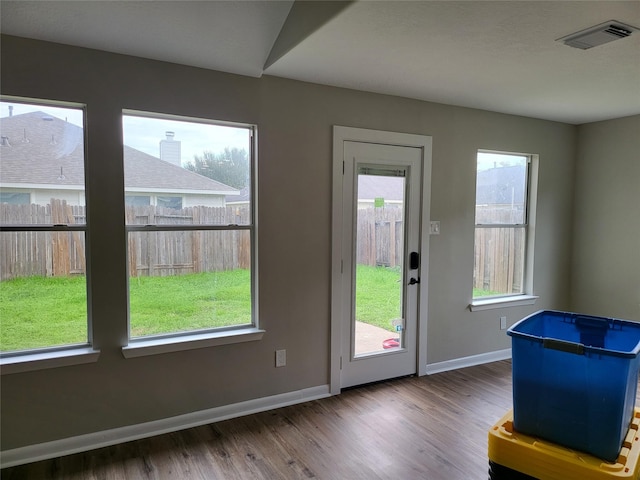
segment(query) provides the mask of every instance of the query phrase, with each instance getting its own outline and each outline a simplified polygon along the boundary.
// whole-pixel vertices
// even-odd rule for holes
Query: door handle
[[[409,285],[413,285],[421,283],[420,282],[420,278],[416,278],[418,279],[412,277],[409,281]]]

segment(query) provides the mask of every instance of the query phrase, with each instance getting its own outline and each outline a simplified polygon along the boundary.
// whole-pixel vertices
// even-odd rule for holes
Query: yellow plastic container
[[[520,433],[513,429],[513,410],[510,411],[489,430],[488,441],[488,455],[491,462],[523,474],[542,480],[573,480],[640,479],[640,409],[636,408],[621,450],[615,463],[609,462],[585,453],[563,447],[553,443]]]

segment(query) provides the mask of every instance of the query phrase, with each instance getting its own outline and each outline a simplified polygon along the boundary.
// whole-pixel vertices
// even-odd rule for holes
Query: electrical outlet
[[[275,353],[275,367],[282,367],[286,366],[286,350],[282,349],[284,350],[276,350]]]
[[[505,330],[507,327],[507,322],[506,324],[507,317],[505,316],[501,316],[500,319],[500,328],[501,330]]]

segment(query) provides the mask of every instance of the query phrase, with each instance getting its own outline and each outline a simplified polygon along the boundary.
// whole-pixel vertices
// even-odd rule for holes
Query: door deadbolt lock
[[[412,252],[410,253],[409,262],[409,269],[411,270],[415,270],[419,268],[420,260],[420,256],[418,252]]]
[[[420,278],[416,278],[418,279],[412,277],[409,281],[409,285],[413,285],[421,283],[420,282]]]

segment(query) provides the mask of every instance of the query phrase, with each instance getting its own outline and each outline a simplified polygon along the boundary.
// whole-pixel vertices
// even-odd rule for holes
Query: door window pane
[[[402,330],[404,326],[403,290],[402,286],[404,250],[404,211],[405,177],[374,175],[359,173],[357,183],[358,191],[356,216],[357,220],[355,290],[355,320],[354,352],[356,356],[388,351],[401,348],[403,340]]]

